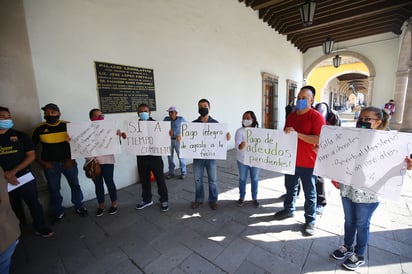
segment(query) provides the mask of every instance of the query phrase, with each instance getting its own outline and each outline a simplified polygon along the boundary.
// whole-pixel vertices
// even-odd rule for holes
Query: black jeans
[[[168,192],[167,187],[165,182],[164,169],[164,164],[161,156],[154,156],[148,155],[150,156],[137,156],[137,162],[138,170],[140,181],[142,185],[142,198],[144,202],[148,202],[152,201],[152,197],[150,177],[150,172],[152,171],[156,179],[158,189],[158,193],[160,197],[159,202],[168,202]]]

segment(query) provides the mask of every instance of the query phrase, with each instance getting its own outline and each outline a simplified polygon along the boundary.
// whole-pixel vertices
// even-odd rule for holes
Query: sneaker
[[[63,219],[65,215],[64,211],[63,213],[62,213],[52,220],[51,224],[54,225],[55,225]]]
[[[278,197],[278,199],[283,200],[284,200],[286,196],[286,192],[285,194],[282,194],[282,195]]]
[[[102,216],[104,211],[105,211],[105,208],[99,208],[96,210],[96,214],[94,214],[98,217]]]
[[[254,206],[258,208],[259,206],[260,208],[260,204],[259,201],[255,199],[254,201],[253,199],[253,202]]]
[[[332,257],[338,260],[340,260],[352,255],[353,255],[354,251],[353,252],[353,247],[347,248],[349,247],[343,246],[341,246],[331,254]]]
[[[280,211],[279,211],[274,214],[274,219],[277,220],[283,220],[289,218],[294,217],[295,214],[292,210],[291,212],[284,210]]]
[[[316,208],[316,214],[318,215],[322,215],[324,211],[325,207],[324,205],[317,205]]]
[[[303,231],[306,236],[311,236],[315,235],[315,224],[309,223],[310,224],[305,224],[304,227],[304,231]]]
[[[191,209],[196,209],[203,203],[199,202],[192,202],[191,205]]]
[[[237,205],[240,207],[242,207],[244,204],[244,200],[242,199],[240,199],[237,201]]]
[[[111,206],[108,213],[109,215],[113,215],[117,213],[117,207],[115,207]]]
[[[135,208],[139,210],[149,206],[153,204],[153,201],[146,202],[142,201],[141,203],[137,204]]]
[[[342,266],[349,270],[351,270],[353,271],[358,269],[361,265],[365,264],[365,260],[363,256],[360,256],[356,254],[352,254],[348,259],[346,259]]]
[[[81,207],[81,208],[75,210],[75,211],[78,215],[83,217],[88,215],[88,211],[85,207]]]
[[[186,175],[184,174],[183,173],[180,177],[181,180],[185,179]]]
[[[174,177],[174,174],[168,174],[165,176],[166,179],[170,179]]]
[[[169,207],[168,202],[162,202],[161,205],[161,211],[165,212],[169,210]]]
[[[54,233],[51,229],[47,227],[44,227],[40,229],[35,231],[35,234],[40,236],[44,238],[48,238],[52,236]]]
[[[209,202],[209,205],[212,210],[217,210],[218,206],[217,202]]]

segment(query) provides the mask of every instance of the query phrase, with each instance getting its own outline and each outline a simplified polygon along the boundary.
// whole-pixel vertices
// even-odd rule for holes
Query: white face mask
[[[252,125],[253,121],[254,120],[246,120],[246,119],[242,121],[242,125],[245,127],[248,127]]]

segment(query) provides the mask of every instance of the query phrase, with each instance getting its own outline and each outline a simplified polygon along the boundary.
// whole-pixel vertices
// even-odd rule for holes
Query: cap
[[[175,106],[171,106],[171,108],[170,106],[168,110],[165,111],[169,112],[172,112],[173,111],[177,112],[177,110]]]
[[[46,109],[49,109],[60,112],[59,108],[56,104],[52,103],[50,103],[41,108],[44,112]]]

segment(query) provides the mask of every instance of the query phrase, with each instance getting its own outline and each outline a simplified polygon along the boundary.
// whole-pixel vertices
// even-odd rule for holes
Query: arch
[[[351,51],[339,51],[339,55],[344,56],[350,56],[355,58],[358,59],[365,64],[369,71],[369,77],[375,77],[376,75],[376,71],[374,66],[372,62],[366,57],[358,53]],[[322,56],[315,60],[305,71],[303,77],[303,79],[308,79],[308,78],[310,74],[317,65],[326,60],[331,58],[333,56],[331,55],[322,55]]]

